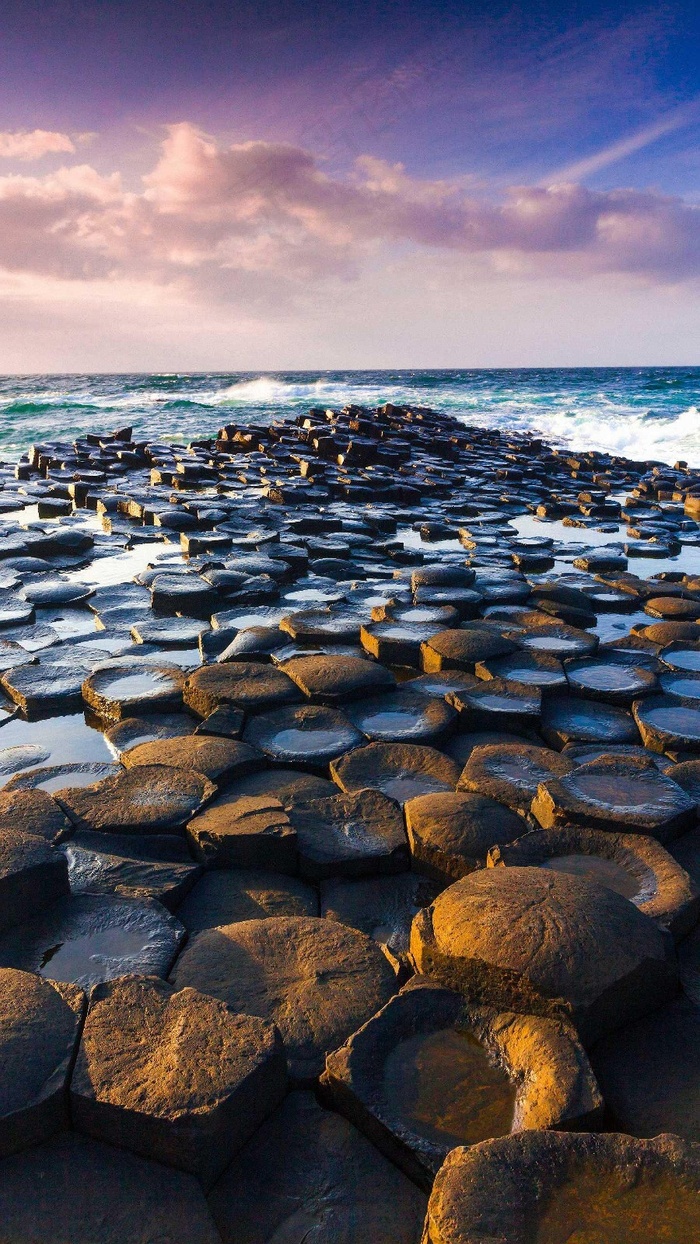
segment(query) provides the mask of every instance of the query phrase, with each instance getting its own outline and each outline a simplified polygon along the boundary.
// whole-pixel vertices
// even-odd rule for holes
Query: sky
[[[700,364],[700,5],[679,0],[656,4],[562,0],[474,3],[398,0],[369,4],[220,0],[4,0],[0,10],[0,372],[152,371]]]

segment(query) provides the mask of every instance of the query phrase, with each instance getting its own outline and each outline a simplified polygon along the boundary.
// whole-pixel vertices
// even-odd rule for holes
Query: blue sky
[[[483,4],[389,3],[368,5],[255,3],[5,0],[0,21],[0,258],[0,309],[11,326],[0,342],[0,368],[385,366],[697,361],[700,236],[700,6],[574,3]]]

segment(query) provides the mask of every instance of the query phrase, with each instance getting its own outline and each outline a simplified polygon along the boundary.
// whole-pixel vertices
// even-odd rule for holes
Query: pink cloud
[[[0,158],[13,159],[27,161],[39,158],[47,154],[64,153],[75,153],[75,144],[68,135],[58,132],[37,129],[33,131],[7,132],[0,132]]]
[[[88,165],[69,166],[42,177],[0,176],[0,266],[6,270],[75,279],[135,279],[187,287],[216,299],[247,297],[255,275],[271,297],[283,297],[304,284],[331,276],[352,277],[367,257],[390,245],[482,255],[501,267],[511,262],[534,271],[569,273],[630,273],[670,282],[700,275],[700,211],[682,200],[651,191],[617,190],[597,193],[575,184],[515,187],[498,200],[465,192],[462,184],[411,178],[402,167],[362,156],[347,179],[328,174],[309,151],[283,143],[249,142],[223,149],[187,122],[170,127],[156,163],[138,192],[126,189],[118,172],[105,178]]]

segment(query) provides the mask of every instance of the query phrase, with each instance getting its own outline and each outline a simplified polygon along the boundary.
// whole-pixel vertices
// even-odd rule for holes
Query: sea
[[[0,457],[7,462],[17,458],[32,442],[72,438],[131,424],[137,439],[162,439],[181,443],[213,435],[223,423],[266,423],[295,416],[311,407],[336,408],[350,402],[372,406],[388,401],[428,406],[469,424],[541,434],[550,444],[578,451],[590,449],[670,463],[680,459],[700,468],[700,367],[641,367],[633,368],[563,368],[269,372],[33,375],[0,377]]]

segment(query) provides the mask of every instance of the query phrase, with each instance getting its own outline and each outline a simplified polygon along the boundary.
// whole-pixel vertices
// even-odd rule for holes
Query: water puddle
[[[482,1045],[469,1033],[451,1028],[428,1034],[420,1034],[404,1040],[391,1052],[384,1066],[383,1093],[387,1108],[414,1132],[439,1145],[472,1144],[510,1133],[513,1124],[516,1096],[515,1089],[504,1072],[493,1064]]]

